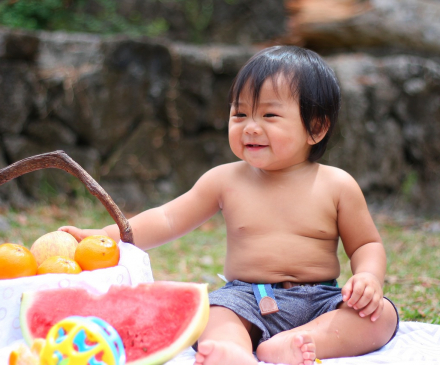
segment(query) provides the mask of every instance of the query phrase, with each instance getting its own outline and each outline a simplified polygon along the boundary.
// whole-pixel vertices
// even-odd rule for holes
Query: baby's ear
[[[327,117],[324,122],[322,122],[314,120],[312,124],[312,129],[313,133],[309,135],[308,140],[308,144],[310,145],[314,145],[318,143],[324,138],[328,131],[330,126],[330,122]]]

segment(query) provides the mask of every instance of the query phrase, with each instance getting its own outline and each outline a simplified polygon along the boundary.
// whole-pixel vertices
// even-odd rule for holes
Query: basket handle
[[[131,226],[119,208],[112,199],[100,185],[76,162],[62,150],[58,150],[51,152],[32,156],[18,161],[0,170],[0,185],[1,185],[15,178],[27,173],[46,168],[56,168],[61,169],[73,175],[83,182],[90,193],[98,198],[107,210],[118,226],[120,231],[120,236],[122,241],[134,244]]]

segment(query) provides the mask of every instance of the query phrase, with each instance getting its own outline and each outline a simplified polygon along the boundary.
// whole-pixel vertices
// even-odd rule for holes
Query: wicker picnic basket
[[[104,190],[84,169],[63,151],[59,150],[29,157],[14,163],[0,170],[0,186],[9,181],[26,173],[45,168],[56,168],[61,169],[75,176],[83,182],[91,194],[97,197],[105,207],[120,229],[120,260],[117,266],[93,271],[84,271],[76,275],[66,274],[34,275],[34,276],[0,280],[0,352],[16,340],[22,340],[22,335],[20,327],[20,305],[22,293],[26,291],[37,291],[55,288],[76,287],[82,287],[94,293],[99,292],[106,292],[113,285],[136,285],[142,282],[153,282],[153,277],[148,253],[142,250],[134,245],[132,230],[128,221],[109,195]]]

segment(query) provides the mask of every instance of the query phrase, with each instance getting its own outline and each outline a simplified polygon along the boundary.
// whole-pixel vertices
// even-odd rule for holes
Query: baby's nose
[[[244,132],[248,134],[260,134],[262,130],[260,126],[254,119],[250,119],[246,124],[245,129],[244,127]]]

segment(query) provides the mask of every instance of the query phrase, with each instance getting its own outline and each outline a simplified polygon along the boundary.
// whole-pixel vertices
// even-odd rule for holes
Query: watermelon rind
[[[173,358],[188,347],[193,345],[201,335],[207,324],[209,315],[209,304],[207,284],[168,282],[157,282],[158,283],[174,285],[189,285],[199,293],[200,301],[196,313],[186,328],[176,340],[167,347],[155,352],[144,358],[126,363],[132,365],[154,365],[163,364]],[[25,292],[22,296],[20,314],[20,324],[23,337],[26,343],[30,345],[34,339],[30,328],[27,323],[26,316],[28,309],[32,307],[34,301],[39,292]]]
[[[29,326],[27,324],[26,319],[26,315],[27,308],[31,307],[34,300],[34,292],[26,292],[24,293],[23,293],[21,298],[20,317],[20,324],[22,335],[26,343],[30,346],[33,340],[33,337],[30,330]]]

